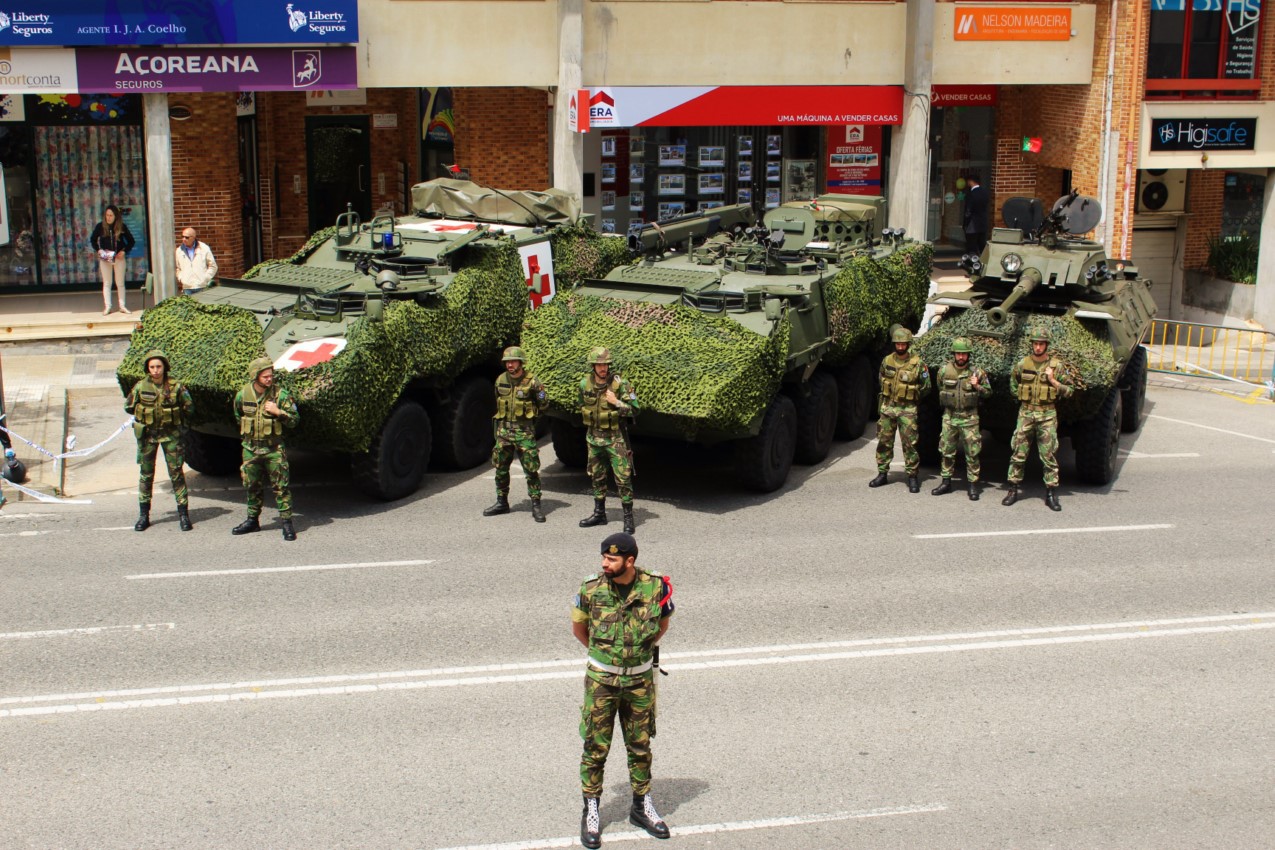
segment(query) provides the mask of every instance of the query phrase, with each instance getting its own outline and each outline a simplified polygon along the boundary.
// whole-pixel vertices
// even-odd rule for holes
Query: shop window
[[[1225,4],[1210,0],[1161,0],[1151,7],[1146,74],[1146,96],[1150,99],[1197,99],[1256,98],[1259,88],[1259,43],[1261,0],[1234,0]]]
[[[1255,237],[1260,233],[1262,217],[1262,207],[1266,182],[1267,178],[1263,175],[1240,172],[1227,172],[1224,180],[1221,235],[1225,240],[1245,236]]]

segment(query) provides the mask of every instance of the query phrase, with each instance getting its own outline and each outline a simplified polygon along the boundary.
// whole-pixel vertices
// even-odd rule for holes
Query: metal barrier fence
[[[1252,330],[1189,322],[1157,319],[1153,323],[1146,345],[1148,352],[1148,367],[1153,370],[1167,372],[1185,372],[1238,381],[1258,386],[1269,385],[1275,378],[1275,333],[1263,330]]]

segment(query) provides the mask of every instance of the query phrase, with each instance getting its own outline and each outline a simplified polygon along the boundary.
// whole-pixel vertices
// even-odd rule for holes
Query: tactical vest
[[[978,391],[971,385],[970,380],[974,372],[973,368],[959,369],[954,364],[949,362],[941,370],[939,378],[939,396],[940,404],[944,409],[960,413],[976,412],[978,405]]]
[[[914,403],[919,399],[923,365],[919,355],[911,354],[902,366],[896,364],[896,355],[889,355],[883,361],[880,374],[881,390],[881,398],[888,403]]]
[[[278,391],[273,386],[258,400],[253,384],[248,383],[241,392],[241,403],[240,434],[242,439],[260,442],[277,442],[283,434],[283,420],[267,415],[264,408],[267,401],[278,403]]]
[[[1056,373],[1061,367],[1061,362],[1051,357],[1044,363],[1038,363],[1029,354],[1020,362],[1017,397],[1022,402],[1039,405],[1051,405],[1057,400],[1058,392],[1049,382],[1045,374],[1045,369],[1051,365]]]
[[[163,387],[158,386],[148,379],[144,379],[138,385],[133,414],[137,422],[145,426],[168,430],[182,427],[185,423],[180,403],[180,385],[167,381]]]
[[[614,430],[619,428],[621,420],[621,413],[612,407],[605,397],[608,388],[619,397],[622,387],[619,376],[613,374],[606,385],[599,387],[593,377],[590,375],[581,380],[581,390],[583,399],[581,412],[585,427],[607,430]]]
[[[611,591],[607,579],[600,577],[586,584],[585,591],[589,615],[589,654],[598,661],[615,666],[638,666],[651,661],[655,638],[659,630],[665,586],[661,576],[638,569],[627,601],[620,600]]]
[[[539,413],[535,391],[530,374],[525,372],[518,384],[512,384],[510,376],[507,372],[499,375],[496,381],[496,412],[493,418],[497,420],[514,421],[533,421]]]

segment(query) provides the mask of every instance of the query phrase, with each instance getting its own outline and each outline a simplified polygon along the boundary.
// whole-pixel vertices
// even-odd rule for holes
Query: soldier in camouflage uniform
[[[594,512],[579,523],[582,528],[606,524],[607,468],[612,469],[623,510],[624,532],[634,534],[632,475],[632,455],[623,421],[633,417],[639,410],[636,394],[625,379],[611,371],[612,358],[608,348],[596,347],[590,351],[588,362],[592,368],[591,373],[580,380],[580,393],[582,417],[587,430],[588,469],[591,477],[595,504]]]
[[[234,400],[234,413],[239,424],[242,447],[241,477],[247,494],[247,519],[232,530],[232,534],[238,535],[260,531],[259,518],[263,508],[263,494],[266,480],[274,492],[280,515],[283,538],[288,541],[297,539],[292,522],[292,498],[289,487],[290,471],[283,443],[283,431],[298,424],[299,415],[295,401],[287,391],[275,384],[273,365],[270,359],[263,357],[251,362],[249,372],[252,380],[239,391]]]
[[[943,409],[941,435],[939,440],[941,484],[931,491],[933,495],[942,495],[952,491],[952,481],[958,448],[963,444],[964,450],[969,500],[979,500],[980,457],[982,442],[978,408],[979,400],[991,394],[992,388],[986,371],[969,363],[973,349],[970,340],[964,337],[956,337],[951,344],[952,360],[944,364],[938,372],[938,392],[940,405]]]
[[[879,375],[881,391],[879,406],[878,439],[876,458],[878,473],[868,484],[874,488],[887,484],[889,467],[893,456],[894,435],[898,432],[910,493],[918,493],[920,488],[917,475],[920,461],[917,444],[917,402],[930,390],[930,377],[928,369],[919,355],[909,353],[913,335],[907,328],[897,327],[890,334],[895,351],[883,359]]]
[[[169,361],[161,351],[153,350],[146,355],[144,365],[147,375],[135,384],[126,398],[125,410],[134,417],[134,430],[138,445],[137,459],[140,467],[139,492],[139,516],[133,530],[145,531],[149,526],[156,457],[162,447],[176,502],[180,530],[187,531],[193,529],[188,510],[188,490],[184,476],[183,433],[194,404],[186,386],[169,378]]]
[[[655,673],[658,668],[658,643],[667,630],[673,612],[672,587],[668,577],[635,568],[638,546],[631,534],[612,534],[602,542],[602,573],[586,578],[574,600],[571,617],[574,636],[588,649],[584,700],[581,713],[580,732],[584,742],[580,771],[584,801],[581,825],[581,841],[586,848],[597,848],[601,845],[600,799],[603,789],[604,767],[610,749],[617,713],[626,747],[632,795],[630,822],[658,838],[669,838],[669,829],[654,807],[650,793],[652,756],[649,739],[656,734],[656,690]]]
[[[1059,381],[1057,375],[1064,367],[1062,361],[1048,353],[1049,338],[1046,331],[1038,330],[1031,334],[1031,353],[1014,366],[1010,379],[1010,390],[1021,401],[1016,427],[1010,445],[1012,451],[1008,475],[1009,491],[1001,503],[1009,507],[1017,501],[1033,434],[1036,440],[1038,453],[1044,468],[1043,477],[1046,488],[1045,503],[1053,512],[1062,510],[1055,493],[1060,479],[1056,455],[1058,445],[1056,399],[1070,397],[1074,389]]]
[[[519,346],[505,348],[502,357],[506,371],[496,378],[495,442],[492,457],[495,474],[497,498],[495,503],[483,511],[484,517],[509,513],[510,470],[514,456],[518,457],[526,478],[535,522],[546,522],[541,507],[540,459],[536,435],[536,419],[548,404],[544,386],[524,369],[525,354]]]

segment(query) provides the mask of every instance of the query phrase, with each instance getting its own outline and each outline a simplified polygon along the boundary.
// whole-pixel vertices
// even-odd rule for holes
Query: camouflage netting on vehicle
[[[585,279],[602,279],[615,267],[632,261],[636,256],[628,250],[626,238],[616,236],[603,235],[582,224],[575,224],[568,227],[557,228],[551,234],[556,282],[559,291],[573,288]]]
[[[912,242],[884,259],[875,259],[867,256],[855,257],[843,266],[825,290],[833,341],[824,361],[831,366],[843,365],[859,352],[877,349],[887,341],[887,332],[893,323],[913,326],[924,312],[932,267],[933,249],[929,243]]]
[[[559,298],[530,314],[524,324],[521,343],[527,353],[529,369],[545,384],[552,405],[561,412],[578,412],[580,379],[590,371],[585,359],[591,347],[604,346],[611,350],[615,369],[633,384],[643,410],[671,416],[689,440],[708,433],[743,434],[752,420],[763,411],[776,392],[784,370],[789,334],[786,324],[768,339],[729,319],[682,306],[612,300],[579,294]]]
[[[1051,339],[1049,350],[1065,362],[1065,373],[1059,380],[1076,388],[1072,397],[1058,402],[1059,419],[1065,423],[1093,416],[1116,380],[1116,364],[1105,322],[1039,314],[1012,313],[1005,324],[994,327],[983,309],[955,310],[917,339],[917,351],[931,368],[935,369],[950,358],[951,340],[958,336],[967,336],[973,344],[972,362],[986,370],[993,382],[994,394],[980,405],[982,423],[986,426],[996,423],[1012,425],[1017,416],[1018,400],[1010,393],[1009,380],[1013,366],[1030,352],[1029,332],[1039,329],[1047,329]]]

